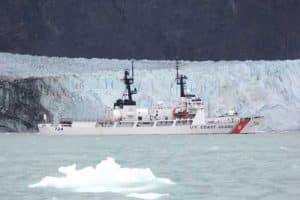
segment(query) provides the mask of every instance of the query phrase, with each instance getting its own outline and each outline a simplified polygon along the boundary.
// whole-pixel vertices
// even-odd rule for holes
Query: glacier
[[[237,110],[241,116],[258,115],[263,115],[265,120],[261,129],[267,131],[296,130],[300,129],[300,60],[289,60],[267,61],[261,60],[257,61],[180,61],[180,71],[188,76],[187,89],[203,99],[208,110],[207,114],[212,116],[224,114],[229,110]],[[130,69],[131,65],[130,60],[106,59],[91,58],[93,59],[36,56],[5,53],[0,53],[0,79],[19,80],[33,78],[41,79],[43,83],[35,88],[40,95],[40,104],[53,115],[53,121],[58,121],[60,117],[85,118],[97,118],[102,117],[106,107],[112,106],[113,102],[123,94],[124,86],[120,79],[122,78],[124,69]],[[139,106],[149,107],[161,100],[167,106],[172,105],[179,98],[179,92],[175,80],[175,61],[167,60],[135,60],[135,86],[139,92],[134,97]],[[0,99],[8,99],[0,89]]]

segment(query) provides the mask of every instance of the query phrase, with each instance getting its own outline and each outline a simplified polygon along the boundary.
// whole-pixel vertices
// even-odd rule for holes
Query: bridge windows
[[[156,126],[172,126],[174,122],[175,121],[169,120],[165,120],[163,121],[157,121]]]
[[[181,126],[188,125],[192,125],[193,120],[177,120],[175,126]]]

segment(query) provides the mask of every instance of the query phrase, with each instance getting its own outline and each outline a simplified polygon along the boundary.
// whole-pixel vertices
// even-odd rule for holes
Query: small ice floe
[[[60,177],[55,177],[47,176],[37,183],[29,185],[30,188],[43,187],[50,187],[60,189],[66,189],[75,192],[83,192],[100,193],[105,192],[120,193],[126,196],[144,199],[157,199],[163,196],[169,195],[167,194],[150,193],[155,189],[156,189],[176,184],[167,178],[156,177],[149,168],[123,168],[112,158],[109,157],[102,161],[94,167],[88,167],[81,169],[76,169],[76,164],[64,167],[61,167],[57,170],[64,175]]]
[[[153,200],[158,199],[162,197],[166,197],[170,195],[169,194],[165,194],[153,193],[130,193],[132,194],[128,194],[127,197],[132,197],[142,199],[149,200]]]
[[[300,167],[299,165],[295,164],[294,163],[291,167],[294,169],[299,169]]]
[[[220,147],[215,145],[208,148],[210,149],[207,150],[212,151],[217,151],[221,148]]]
[[[289,148],[284,146],[280,146],[279,149],[283,151],[289,151]]]

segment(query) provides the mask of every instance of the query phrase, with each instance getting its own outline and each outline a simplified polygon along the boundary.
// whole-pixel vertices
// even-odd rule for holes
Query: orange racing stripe
[[[241,132],[246,126],[250,121],[252,119],[248,118],[241,118],[239,123],[236,125],[232,131],[232,134],[237,134],[241,133]]]

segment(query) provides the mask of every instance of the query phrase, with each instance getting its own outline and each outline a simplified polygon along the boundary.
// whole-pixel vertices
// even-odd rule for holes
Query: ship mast
[[[186,97],[185,90],[187,77],[185,75],[179,74],[179,63],[176,59],[176,82],[178,86],[179,84],[180,88],[180,97]]]
[[[137,105],[135,104],[137,103],[133,100],[132,96],[137,93],[137,91],[135,87],[133,91],[131,88],[131,86],[134,82],[134,69],[133,62],[134,64],[133,60],[131,63],[131,77],[129,70],[125,70],[123,79],[121,80],[124,82],[127,93],[123,94],[123,98],[125,96],[125,99],[117,99],[115,103],[114,104],[114,108],[119,107],[119,108],[123,108],[124,105],[133,106]],[[128,98],[126,98],[127,95]]]
[[[130,77],[130,73],[127,69],[126,71],[125,69],[124,76],[123,80],[126,87],[128,99],[127,102],[128,100],[128,105],[134,105],[136,104],[134,100],[133,102],[132,95],[133,95],[137,93],[136,87],[134,90],[131,90],[131,86],[134,82],[134,70],[133,63],[134,63],[132,60],[131,65],[132,63],[131,68],[131,75]]]

